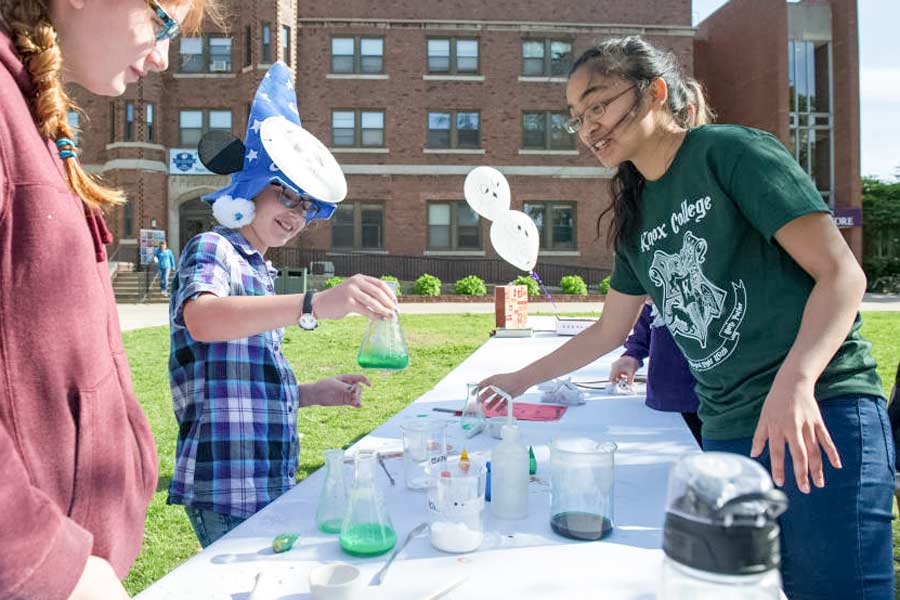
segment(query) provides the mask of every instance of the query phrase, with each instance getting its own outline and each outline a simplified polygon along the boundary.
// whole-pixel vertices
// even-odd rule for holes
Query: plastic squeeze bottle
[[[501,430],[502,441],[493,448],[491,455],[491,503],[493,516],[506,519],[521,519],[527,517],[528,509],[529,459],[528,449],[519,442],[519,430],[517,425],[504,425]]]

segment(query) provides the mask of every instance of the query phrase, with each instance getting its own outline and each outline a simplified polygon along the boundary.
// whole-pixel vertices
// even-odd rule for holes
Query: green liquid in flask
[[[342,524],[342,519],[332,519],[321,522],[319,526],[320,531],[332,534],[336,533],[340,533]]]
[[[376,523],[362,523],[348,527],[340,537],[340,544],[343,550],[352,556],[366,557],[375,556],[385,553],[394,547],[396,543],[396,535],[393,528]]]
[[[405,353],[360,352],[358,355],[358,365],[363,368],[386,369],[391,369],[398,370],[407,368],[409,364],[409,356]]]

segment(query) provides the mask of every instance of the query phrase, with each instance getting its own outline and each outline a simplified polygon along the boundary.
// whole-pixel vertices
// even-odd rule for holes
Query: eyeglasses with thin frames
[[[616,95],[606,100],[594,103],[579,115],[571,117],[564,122],[564,127],[567,132],[571,134],[576,134],[580,129],[584,123],[585,118],[594,123],[603,116],[610,105],[619,98],[632,89],[638,87],[635,85],[631,85]]]
[[[180,27],[177,21],[155,0],[147,0],[149,6],[155,13],[160,22],[157,24],[156,41],[159,42],[167,40],[172,40],[178,36],[180,32]]]

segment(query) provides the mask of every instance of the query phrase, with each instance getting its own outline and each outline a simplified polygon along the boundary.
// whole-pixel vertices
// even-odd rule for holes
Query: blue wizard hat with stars
[[[212,172],[231,175],[231,185],[202,197],[212,205],[214,217],[224,226],[236,229],[252,222],[255,212],[254,198],[267,186],[274,183],[287,188],[299,195],[312,201],[313,206],[306,214],[306,222],[329,219],[347,193],[346,180],[334,157],[320,141],[302,127],[293,84],[288,67],[279,60],[266,73],[258,88],[250,112],[244,142],[225,131],[212,131],[203,136],[198,148],[201,161]]]

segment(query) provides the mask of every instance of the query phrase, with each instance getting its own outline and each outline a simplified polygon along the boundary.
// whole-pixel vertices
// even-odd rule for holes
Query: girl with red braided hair
[[[83,170],[66,113],[75,108],[63,85],[74,82],[93,93],[115,97],[147,72],[166,70],[169,41],[181,30],[196,31],[204,15],[217,12],[209,0],[0,0],[0,458],[0,598],[127,598],[121,582],[140,548],[146,510],[157,483],[157,459],[151,431],[133,392],[110,283],[104,245],[111,240],[100,211],[125,202],[122,192],[106,186]]]

